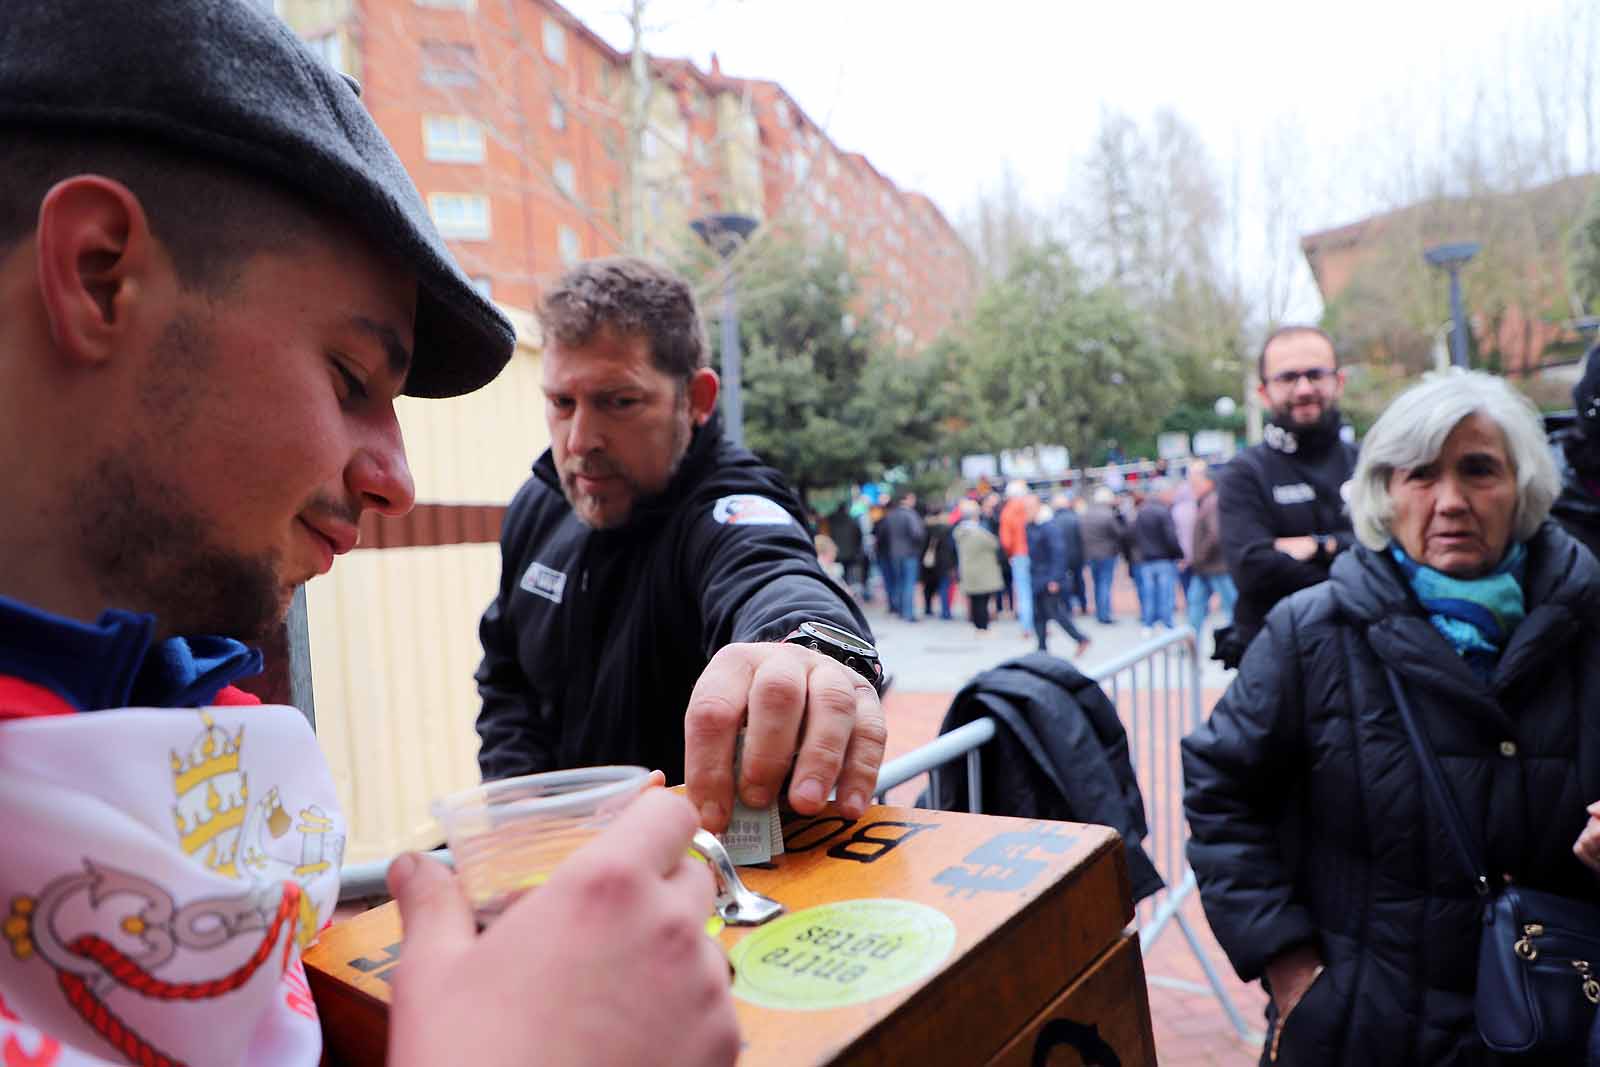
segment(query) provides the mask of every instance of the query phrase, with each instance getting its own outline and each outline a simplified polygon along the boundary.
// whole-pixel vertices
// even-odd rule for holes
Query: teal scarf
[[[1527,553],[1524,544],[1514,543],[1495,570],[1477,579],[1458,579],[1413,561],[1396,542],[1391,544],[1391,554],[1402,570],[1433,625],[1482,681],[1488,681],[1512,632],[1526,615],[1522,583]]]

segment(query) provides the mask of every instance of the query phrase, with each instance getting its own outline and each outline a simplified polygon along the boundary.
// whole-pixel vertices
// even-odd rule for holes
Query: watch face
[[[818,622],[803,623],[802,629],[811,631],[815,635],[856,654],[876,659],[876,650],[854,634],[826,623]]]

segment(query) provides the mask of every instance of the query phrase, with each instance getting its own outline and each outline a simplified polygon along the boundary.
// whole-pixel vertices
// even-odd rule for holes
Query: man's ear
[[[710,418],[714,410],[720,387],[719,379],[715,371],[708,368],[701,368],[694,373],[689,382],[688,389],[692,424],[697,427],[705,424]]]
[[[104,362],[113,355],[129,332],[136,305],[151,294],[151,271],[155,263],[153,240],[145,212],[137,197],[123,184],[101,176],[79,175],[59,181],[42,199],[36,233],[36,254],[41,297],[57,353],[67,360],[89,364]]]

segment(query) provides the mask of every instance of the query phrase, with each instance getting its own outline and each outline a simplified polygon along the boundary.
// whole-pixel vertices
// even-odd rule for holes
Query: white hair
[[[1114,492],[1108,487],[1104,486],[1098,486],[1093,493],[1093,501],[1097,504],[1104,505],[1108,505],[1114,502],[1115,496]]]
[[[1542,421],[1534,405],[1502,379],[1485,373],[1455,370],[1425,376],[1423,382],[1404,391],[1388,406],[1363,440],[1349,500],[1355,535],[1365,546],[1380,552],[1392,541],[1393,503],[1388,490],[1391,474],[1436,461],[1453,429],[1471,414],[1483,414],[1501,430],[1517,486],[1513,538],[1520,543],[1528,540],[1545,520],[1561,486],[1542,427]]]

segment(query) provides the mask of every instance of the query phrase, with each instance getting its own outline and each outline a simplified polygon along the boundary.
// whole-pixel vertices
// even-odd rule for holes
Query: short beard
[[[273,552],[257,559],[231,552],[214,543],[204,516],[153,455],[148,439],[140,434],[117,451],[101,457],[81,484],[70,486],[68,499],[78,501],[79,543],[107,606],[154,615],[160,635],[221,635],[258,642],[271,634],[285,615],[288,593],[279,582],[280,561]],[[150,377],[140,383],[141,419],[157,433],[171,433],[188,424],[194,413],[193,383],[202,379],[214,355],[210,336],[201,323],[180,314],[164,331]]]
[[[1274,412],[1272,421],[1282,428],[1299,433],[1305,433],[1321,429],[1332,429],[1338,426],[1342,417],[1336,403],[1328,403],[1323,405],[1322,411],[1316,420],[1310,423],[1302,423],[1294,419],[1292,408],[1285,408],[1280,412]]]
[[[692,434],[692,428],[687,413],[687,400],[680,390],[682,402],[674,419],[673,438],[670,447],[672,457],[662,489],[648,492],[624,470],[613,465],[603,457],[600,463],[586,472],[616,478],[628,495],[628,508],[622,515],[605,522],[591,521],[580,502],[586,497],[578,491],[576,479],[583,465],[579,464],[577,470],[564,469],[559,471],[559,480],[564,495],[578,520],[593,529],[615,529],[623,527],[644,507],[663,496],[675,478],[686,455]]]
[[[154,614],[160,635],[222,635],[253,643],[267,638],[281,621],[286,604],[275,556],[252,558],[227,552],[210,541],[205,523],[179,489],[133,453],[102,458],[92,475],[92,486],[75,486],[76,497],[89,503],[79,511],[81,544],[109,606]]]

